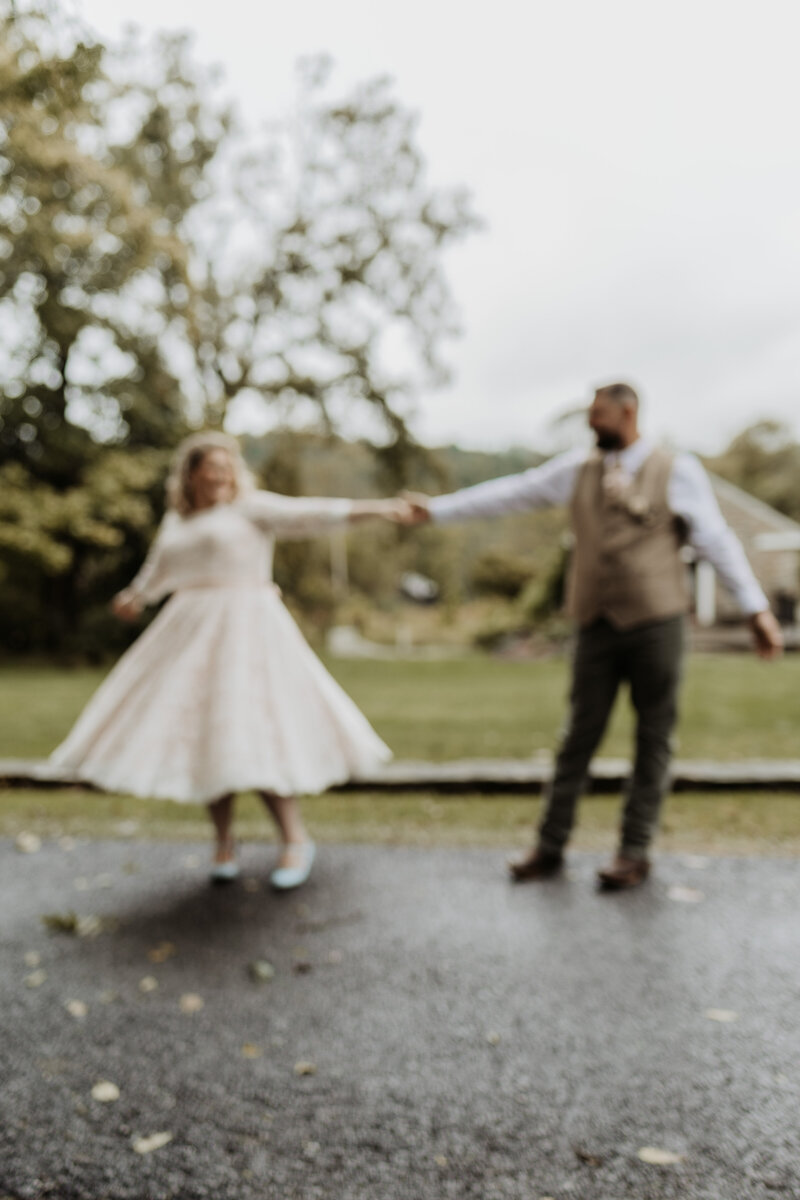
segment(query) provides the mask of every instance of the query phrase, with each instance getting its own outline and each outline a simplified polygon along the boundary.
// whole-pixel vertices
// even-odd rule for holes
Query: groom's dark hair
[[[634,388],[628,384],[624,383],[615,383],[609,385],[601,386],[596,389],[596,394],[601,395],[620,404],[629,404],[638,410],[639,400],[638,395]]]

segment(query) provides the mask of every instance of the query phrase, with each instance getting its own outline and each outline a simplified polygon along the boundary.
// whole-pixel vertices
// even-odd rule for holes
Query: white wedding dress
[[[308,646],[271,580],[275,538],[316,535],[348,520],[350,501],[288,497],[252,490],[228,504],[221,504],[184,517],[169,512],[128,594],[147,604],[172,595],[148,628],[117,662],[49,762],[55,767],[105,790],[190,803],[207,803],[227,793],[257,789],[285,795],[316,793],[390,759],[391,752]]]

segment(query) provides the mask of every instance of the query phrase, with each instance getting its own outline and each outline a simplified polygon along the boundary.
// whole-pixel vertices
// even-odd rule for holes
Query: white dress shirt
[[[767,599],[754,575],[741,544],[722,516],[706,472],[697,458],[689,453],[676,453],[668,484],[668,503],[671,511],[685,523],[688,542],[699,558],[708,561],[743,612],[750,615],[770,608]],[[590,453],[582,449],[567,452],[525,472],[492,480],[432,499],[430,503],[431,517],[437,524],[569,504],[576,485],[578,474]],[[642,436],[622,451],[607,452],[607,457],[632,479],[655,448],[651,442]]]

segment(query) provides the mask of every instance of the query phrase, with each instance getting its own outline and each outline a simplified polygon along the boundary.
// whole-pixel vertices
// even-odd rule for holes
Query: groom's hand
[[[772,659],[780,655],[783,649],[783,634],[780,626],[770,609],[756,614],[750,618],[750,624],[753,635],[756,652],[764,659]]]
[[[429,498],[426,494],[405,491],[401,495],[408,507],[408,515],[404,523],[412,526],[422,524],[430,521],[431,517],[429,509]]]

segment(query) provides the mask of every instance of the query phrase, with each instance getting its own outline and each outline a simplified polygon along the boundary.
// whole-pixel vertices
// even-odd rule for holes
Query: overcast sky
[[[106,36],[133,18],[144,28],[192,29],[198,58],[222,64],[243,116],[252,123],[281,114],[291,102],[293,65],[298,56],[327,51],[335,58],[342,87],[380,73],[393,76],[399,101],[420,113],[419,139],[435,183],[467,185],[488,227],[449,254],[448,276],[462,315],[463,337],[449,347],[453,386],[420,398],[417,432],[427,442],[483,447],[544,446],[550,419],[590,395],[592,384],[622,377],[641,387],[647,432],[690,448],[713,453],[745,425],[767,416],[786,420],[800,436],[800,70],[800,3],[792,0],[663,0],[660,4],[631,0],[498,0],[472,8],[455,0],[411,0],[390,4],[367,0],[302,0],[279,4],[237,0],[72,0],[70,7]]]

